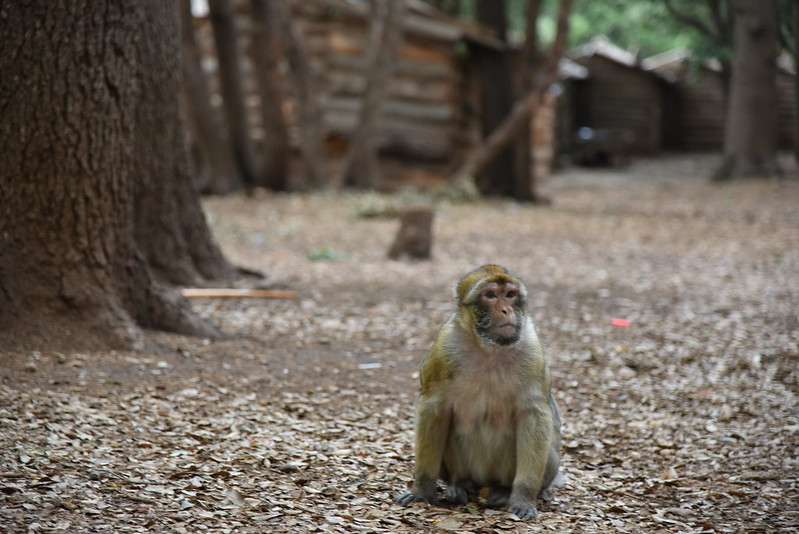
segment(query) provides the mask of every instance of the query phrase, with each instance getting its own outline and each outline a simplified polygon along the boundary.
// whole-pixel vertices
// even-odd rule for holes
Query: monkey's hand
[[[429,481],[427,482],[417,482],[414,487],[413,490],[402,494],[396,498],[396,502],[402,506],[407,506],[415,502],[425,502],[429,504],[434,504],[438,502],[436,491],[436,486],[435,481]]]
[[[538,513],[535,504],[529,500],[525,499],[515,498],[512,496],[508,505],[508,510],[522,520],[528,520],[536,518]]]

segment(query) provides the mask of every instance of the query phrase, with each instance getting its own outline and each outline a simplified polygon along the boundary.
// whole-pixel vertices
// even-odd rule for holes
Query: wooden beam
[[[180,291],[183,297],[193,299],[263,299],[286,300],[296,300],[298,296],[296,291],[288,290],[274,290],[258,289],[236,288],[184,288]]]

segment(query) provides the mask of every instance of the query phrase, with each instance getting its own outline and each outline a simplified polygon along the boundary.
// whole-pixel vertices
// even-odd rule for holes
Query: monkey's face
[[[482,337],[494,343],[501,345],[510,345],[518,341],[520,337],[523,315],[523,299],[520,293],[520,288],[515,282],[491,282],[482,287],[475,304],[477,333]]]

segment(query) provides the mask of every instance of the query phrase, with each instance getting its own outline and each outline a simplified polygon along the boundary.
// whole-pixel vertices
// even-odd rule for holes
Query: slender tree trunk
[[[754,2],[747,0],[733,0],[734,15],[735,49],[732,74],[732,82],[725,133],[724,158],[714,177],[719,180],[741,177],[769,177],[778,174],[777,156],[778,130],[776,72],[776,48],[777,38],[776,5],[775,0],[765,0]]]
[[[277,18],[274,13],[274,2],[270,0],[251,0],[252,15],[254,26],[253,54],[260,93],[262,120],[265,132],[264,134],[265,162],[262,174],[267,187],[275,191],[286,191],[289,187],[288,179],[289,175],[290,147],[287,124],[283,112],[285,98],[279,66],[282,49],[280,41],[281,30],[277,24]]]
[[[514,102],[512,58],[509,51],[503,50],[499,52],[485,52],[477,56],[478,68],[485,83],[482,84],[482,131],[484,138],[488,138],[507,118],[511,111]],[[483,194],[492,195],[512,196],[516,179],[516,161],[513,147],[507,144],[500,147],[499,152],[479,171],[476,184]],[[500,41],[507,42],[507,23],[506,0],[477,0],[477,20],[493,30]]]
[[[319,85],[304,45],[304,38],[292,19],[289,0],[270,0],[274,2],[273,10],[279,27],[283,29],[283,40],[296,100],[297,117],[300,133],[300,148],[305,168],[305,177],[303,187],[308,188],[317,188],[329,184],[327,159],[325,150],[323,117],[319,99]]]
[[[142,172],[154,171],[156,166],[141,165],[139,158],[166,158],[157,166],[161,171],[184,165],[187,158],[178,123],[179,19],[175,3],[147,0],[124,5],[110,1],[63,0],[44,3],[2,2],[0,22],[0,108],[0,144],[5,148],[0,163],[0,347],[7,349],[33,349],[142,348],[141,326],[192,334],[213,335],[217,332],[191,313],[185,300],[159,286],[134,239],[136,219],[134,207]],[[147,117],[160,116],[165,138],[147,126]],[[170,87],[150,95],[152,81],[174,79]],[[141,136],[152,136],[163,141],[143,144]],[[145,148],[157,148],[154,154],[142,153]],[[156,178],[169,182],[171,173]]]
[[[338,183],[359,188],[374,189],[382,180],[378,156],[379,146],[379,123],[382,107],[387,91],[386,86],[390,79],[399,51],[404,13],[404,1],[371,0],[370,33],[365,52],[367,56],[365,76],[366,84],[361,104],[359,119],[350,141],[350,148],[344,160],[341,178]]]
[[[467,191],[475,191],[474,179],[483,169],[501,153],[502,149],[508,145],[536,112],[541,103],[544,94],[557,79],[558,75],[558,65],[566,44],[569,28],[569,21],[573,0],[561,0],[558,17],[556,38],[548,57],[546,65],[540,77],[534,81],[533,88],[526,96],[515,103],[510,114],[506,120],[494,130],[484,143],[473,150],[453,176],[453,182]]]
[[[799,5],[795,1],[792,6],[793,12],[793,30],[794,44],[793,48],[794,68],[794,109],[795,127],[794,150],[795,159],[797,166],[797,175],[799,175]]]
[[[261,185],[258,180],[250,131],[247,120],[247,114],[240,62],[241,55],[239,49],[231,0],[208,0],[209,10],[217,55],[223,101],[234,159],[243,182],[248,191],[257,185]]]
[[[236,188],[236,173],[229,149],[220,133],[221,124],[210,103],[210,93],[207,79],[201,64],[202,59],[196,40],[191,9],[191,0],[181,0],[182,48],[183,55],[182,68],[187,105],[186,115],[191,125],[192,141],[196,144],[198,151],[198,171],[203,173],[202,184],[195,180],[201,192],[216,194],[225,194]]]
[[[520,132],[514,150],[516,161],[516,167],[513,186],[513,198],[520,201],[537,202],[535,167],[534,165],[535,155],[533,147],[534,135],[533,122],[536,115],[531,115],[530,119]],[[527,5],[525,43],[523,48],[522,67],[520,77],[520,97],[526,95],[533,87],[533,74],[538,66],[538,44],[537,23],[541,6],[541,0],[528,0]]]

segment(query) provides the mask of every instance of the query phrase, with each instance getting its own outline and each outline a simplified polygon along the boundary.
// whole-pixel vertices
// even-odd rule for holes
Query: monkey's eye
[[[496,299],[497,297],[496,293],[493,291],[487,291],[484,295],[485,298],[491,300]]]
[[[506,298],[511,299],[516,298],[516,297],[518,293],[514,290],[511,290],[506,293]]]

